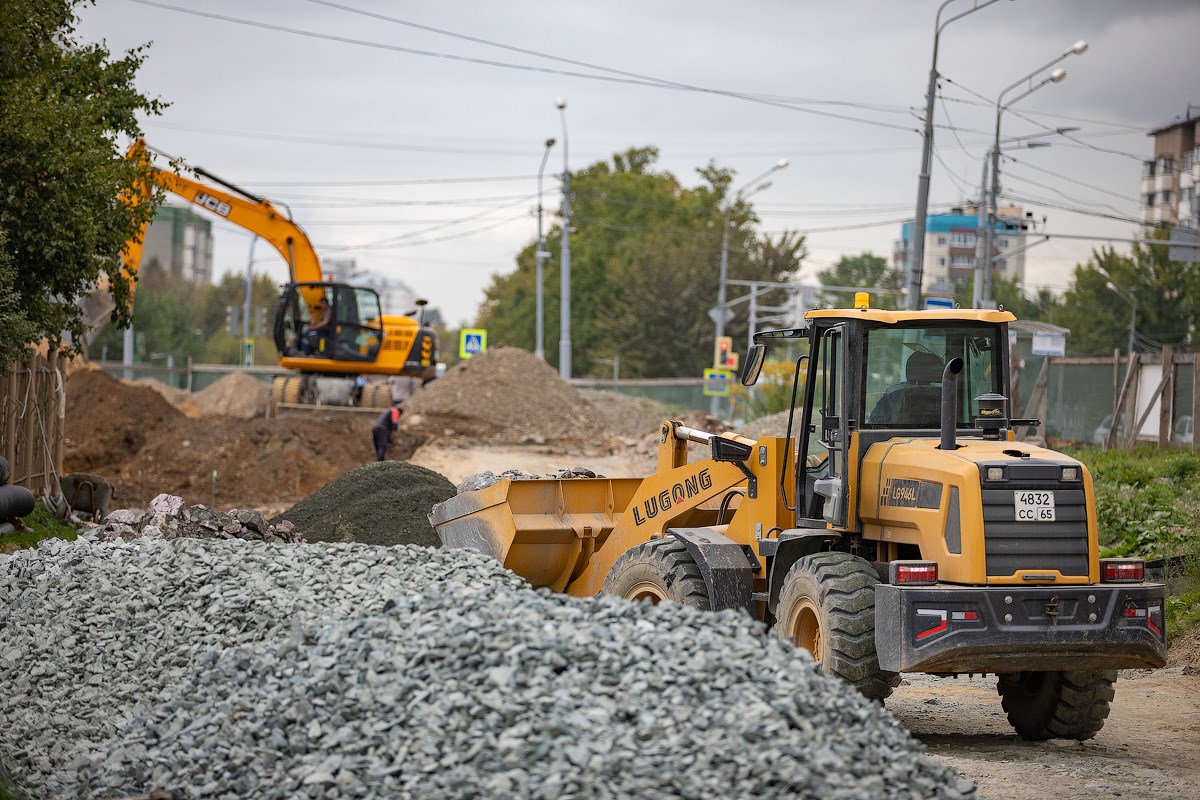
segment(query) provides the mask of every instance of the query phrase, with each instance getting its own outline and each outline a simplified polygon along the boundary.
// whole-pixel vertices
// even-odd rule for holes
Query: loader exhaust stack
[[[956,440],[957,404],[957,379],[965,364],[961,358],[955,357],[948,361],[943,371],[941,395],[941,423],[940,427],[941,437],[940,450],[953,450],[957,449]]]

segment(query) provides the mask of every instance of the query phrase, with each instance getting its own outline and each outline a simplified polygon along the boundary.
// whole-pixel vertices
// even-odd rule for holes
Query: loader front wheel
[[[997,689],[1010,724],[1022,738],[1035,741],[1055,738],[1083,740],[1093,738],[1101,729],[1110,711],[1110,703],[1115,696],[1114,684],[1118,674],[1114,671],[1033,671],[999,675]]]
[[[708,590],[698,567],[684,544],[673,537],[653,540],[630,549],[616,561],[605,580],[602,593],[638,602],[649,602],[656,605],[663,601],[705,610],[710,610]]]
[[[794,564],[785,578],[776,611],[776,623],[773,629],[776,636],[808,651],[826,674],[837,676],[851,683],[866,697],[883,700],[900,682],[899,674],[880,669],[875,644],[875,587],[879,581],[875,569],[863,559],[842,552],[820,552],[803,557]]]

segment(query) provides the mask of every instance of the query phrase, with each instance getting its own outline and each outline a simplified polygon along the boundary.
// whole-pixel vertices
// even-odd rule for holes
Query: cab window
[[[939,428],[942,377],[946,363],[955,356],[964,359],[964,368],[958,379],[957,427],[973,427],[978,410],[977,396],[990,392],[1000,393],[1001,367],[998,328],[988,325],[942,325],[938,326],[881,327],[868,330],[864,338],[865,366],[863,407],[865,428]]]

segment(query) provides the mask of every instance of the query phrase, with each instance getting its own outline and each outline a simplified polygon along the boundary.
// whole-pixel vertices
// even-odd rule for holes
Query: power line
[[[129,2],[184,14],[294,35],[407,54],[523,71],[538,72],[613,83],[619,83],[718,95],[809,114],[909,132],[917,132],[915,127],[898,125],[779,102],[739,92],[690,85],[658,78],[629,77],[637,74],[598,66],[586,65],[590,68],[608,71],[613,75],[601,75],[505,62],[418,49],[293,28],[175,6],[153,0],[129,0]],[[536,56],[572,63],[583,63],[531,51]],[[348,8],[344,10],[375,16],[379,15]],[[381,18],[404,24],[410,23],[381,16]],[[494,46],[509,47],[482,40],[477,40]],[[436,32],[471,38],[442,31]]]
[[[389,187],[396,186],[494,182],[535,180],[537,175],[519,175],[517,176],[500,176],[469,178],[442,178],[358,181],[354,180],[330,181],[251,181],[243,182],[244,186],[267,187],[296,187],[309,188],[332,187]]]
[[[1135,203],[1140,204],[1141,200],[1140,198],[1124,195],[1099,186],[1075,179],[1071,178],[1067,176],[1032,164],[1026,163],[1012,156],[1007,156],[1010,160],[1024,167],[1038,171],[1066,181],[1116,197],[1120,199]]]

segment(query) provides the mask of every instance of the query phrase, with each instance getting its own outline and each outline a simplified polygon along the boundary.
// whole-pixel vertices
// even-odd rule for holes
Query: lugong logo
[[[657,517],[659,513],[667,512],[673,507],[711,488],[713,484],[709,470],[705,467],[697,475],[676,483],[669,488],[643,501],[640,505],[632,508],[635,525],[640,526],[650,519]]]

